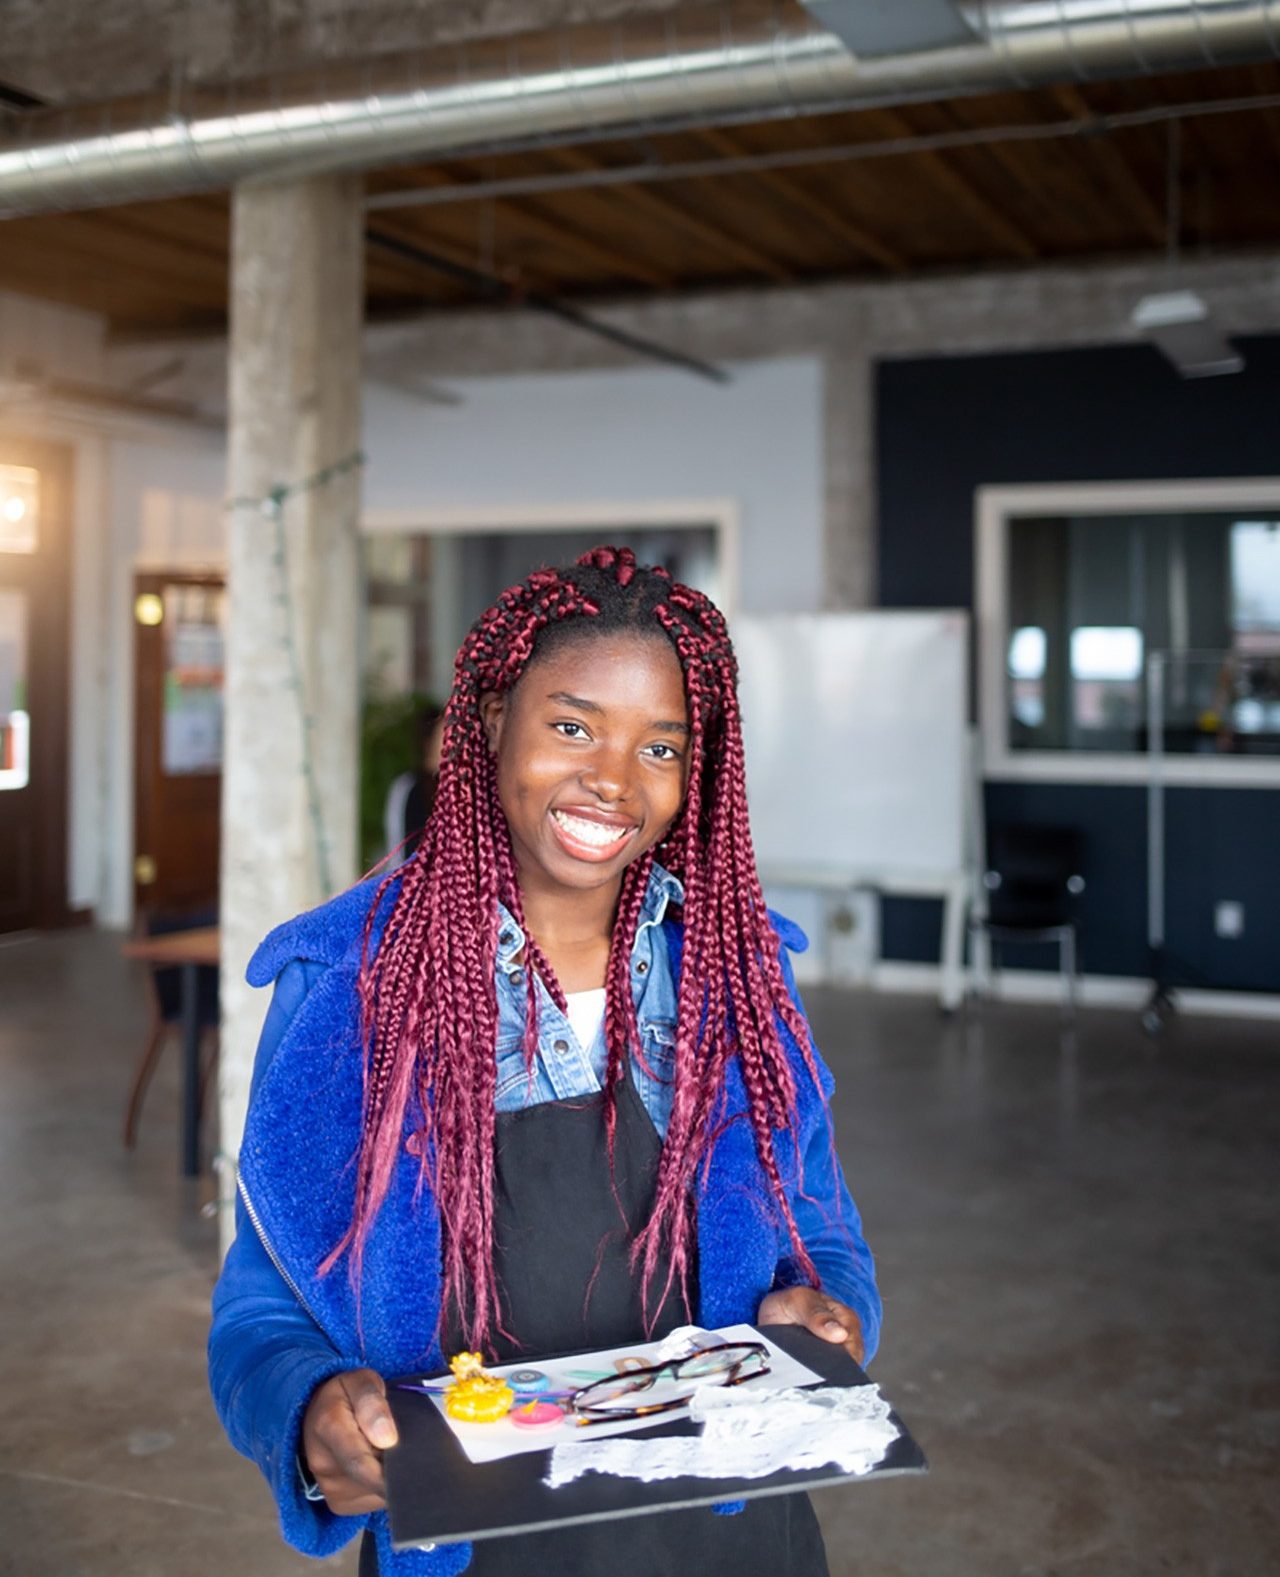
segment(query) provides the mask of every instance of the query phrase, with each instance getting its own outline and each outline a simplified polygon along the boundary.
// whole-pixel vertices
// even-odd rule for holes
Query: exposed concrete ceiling
[[[926,94],[916,64],[913,92],[805,110],[789,96],[785,113],[665,126],[648,119],[596,141],[588,118],[566,120],[559,139],[452,150],[439,141],[412,158],[367,159],[371,226],[366,278],[370,317],[394,318],[501,297],[611,298],[736,285],[920,274],[1179,251],[1200,256],[1274,250],[1280,243],[1280,42],[1268,31],[1239,62],[1160,71],[1125,60],[1120,76],[1086,70],[1073,45],[1060,78],[1016,80],[984,93],[936,71]],[[55,141],[138,108],[121,97],[181,63],[156,112],[165,128],[181,110],[224,119],[252,109],[250,78],[274,94],[310,62],[320,102],[340,76],[359,106],[386,107],[364,62],[403,48],[406,72],[440,43],[441,81],[467,101],[485,67],[519,85],[542,49],[558,78],[584,30],[628,61],[642,44],[670,74],[680,58],[666,48],[702,28],[713,45],[745,19],[775,30],[814,27],[797,0],[731,0],[674,6],[667,0],[394,0],[112,0],[0,0],[0,73],[46,61],[48,80],[29,74],[15,86],[95,102],[71,114],[38,110],[13,137],[25,156],[25,125],[53,125]],[[7,218],[0,230],[0,287],[104,312],[117,335],[162,336],[224,331],[227,293],[227,197],[213,190],[161,202],[113,195],[61,205],[72,211]],[[1184,30],[1214,20],[1254,15],[1244,0],[1185,0]],[[84,181],[80,157],[65,166]],[[560,95],[581,111],[576,91]]]
[[[0,86],[49,104],[63,106],[151,93],[173,85],[214,86],[287,71],[294,73],[469,40],[593,22],[621,22],[627,17],[677,10],[680,0],[0,0]]]

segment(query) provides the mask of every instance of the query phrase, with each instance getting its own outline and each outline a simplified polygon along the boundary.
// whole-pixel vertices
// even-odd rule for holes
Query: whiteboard
[[[758,863],[764,876],[781,867],[819,867],[830,872],[933,874],[959,871],[965,865],[968,763],[968,616],[964,611],[873,611],[739,616],[731,631],[739,662],[749,807]]]

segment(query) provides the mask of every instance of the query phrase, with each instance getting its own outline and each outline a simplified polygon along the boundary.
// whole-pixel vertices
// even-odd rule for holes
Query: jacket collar
[[[683,905],[685,897],[683,883],[674,875],[655,861],[651,869],[645,896],[641,907],[637,932],[648,924],[662,923],[671,904]],[[499,902],[498,907],[499,919],[497,953],[498,968],[508,972],[525,947],[525,934],[505,905]]]

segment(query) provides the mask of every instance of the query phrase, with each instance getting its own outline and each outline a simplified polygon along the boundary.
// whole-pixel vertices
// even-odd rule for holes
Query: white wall
[[[692,500],[732,500],[741,524],[739,602],[744,611],[812,611],[822,606],[823,414],[822,364],[815,356],[733,365],[731,383],[722,387],[674,370],[645,368],[449,381],[464,397],[459,408],[424,403],[374,384],[366,389],[365,442],[368,459],[364,492],[366,518],[376,526],[381,516],[406,526],[415,512],[480,521],[488,509],[497,515],[565,509]]]

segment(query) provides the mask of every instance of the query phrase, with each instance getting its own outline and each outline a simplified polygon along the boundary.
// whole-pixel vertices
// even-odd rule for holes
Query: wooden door
[[[135,640],[135,905],[139,910],[174,911],[205,909],[216,903],[219,883],[220,809],[223,726],[223,660],[226,601],[225,582],[218,576],[150,571],[135,576],[134,618]]]
[[[69,450],[61,445],[5,439],[0,444],[0,932],[56,925],[68,920],[66,883],[68,623],[72,461]]]

